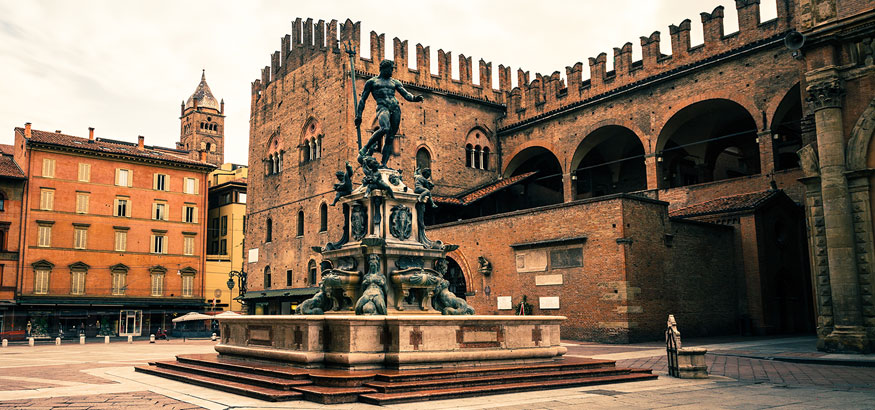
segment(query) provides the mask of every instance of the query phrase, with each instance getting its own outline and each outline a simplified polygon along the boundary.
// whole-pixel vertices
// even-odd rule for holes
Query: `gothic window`
[[[466,167],[472,167],[473,165],[473,156],[474,152],[473,147],[471,144],[467,144],[465,149]]]
[[[270,140],[268,144],[268,156],[266,160],[266,171],[267,175],[279,174],[283,169],[283,156],[284,152],[282,149],[278,136],[274,135]]]
[[[484,170],[489,170],[489,156],[492,151],[492,143],[489,137],[489,133],[480,127],[476,127],[470,130],[466,138],[466,148],[465,155],[466,167]]]
[[[481,169],[485,170],[489,170],[489,157],[490,151],[488,147],[483,147],[482,154],[481,167],[482,165]]]
[[[0,193],[0,212],[6,211],[5,210],[5,203],[6,199],[5,195],[1,192]]]
[[[301,163],[315,160],[322,157],[322,137],[323,139],[322,128],[320,122],[313,118],[310,118],[305,124],[304,128],[303,128],[299,146],[301,152],[300,159]]]
[[[319,232],[323,232],[327,231],[327,204],[323,202],[320,206],[320,227]]]
[[[473,168],[477,169],[481,169],[482,147],[478,145],[474,147],[473,164]]]

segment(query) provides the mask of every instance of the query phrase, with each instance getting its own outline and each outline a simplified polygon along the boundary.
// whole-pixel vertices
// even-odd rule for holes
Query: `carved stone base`
[[[704,379],[708,378],[707,366],[705,363],[705,354],[708,350],[701,348],[682,348],[678,350],[678,362],[679,378],[690,379]]]
[[[859,326],[836,326],[834,330],[828,335],[818,342],[818,350],[830,352],[863,353],[867,353],[871,352],[870,341],[863,327]]]

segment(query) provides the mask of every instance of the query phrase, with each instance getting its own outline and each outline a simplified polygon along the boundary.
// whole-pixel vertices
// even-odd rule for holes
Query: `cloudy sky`
[[[0,143],[11,144],[15,127],[32,121],[34,128],[87,137],[87,127],[95,126],[97,136],[132,141],[144,134],[147,144],[173,147],[179,136],[179,104],[195,90],[203,68],[215,97],[226,102],[226,161],[246,164],[247,156],[250,82],[260,76],[260,68],[270,64],[270,54],[279,48],[281,37],[290,32],[295,17],[362,21],[362,54],[369,56],[368,33],[372,30],[386,34],[388,57],[392,54],[391,38],[409,39],[412,54],[417,43],[432,47],[432,73],[436,71],[437,49],[452,51],[455,71],[459,52],[473,57],[474,65],[480,58],[512,67],[514,85],[516,68],[547,74],[560,70],[564,78],[565,67],[606,51],[610,70],[612,49],[632,41],[635,61],[641,57],[639,37],[661,30],[663,53],[670,54],[669,25],[692,19],[692,45],[703,42],[699,13],[725,5],[725,34],[737,31],[737,15],[732,0],[577,0],[545,2],[510,0],[413,0],[356,1],[352,0],[290,1],[84,1],[44,1],[0,0]],[[762,21],[775,17],[775,0],[764,0],[761,9]]]

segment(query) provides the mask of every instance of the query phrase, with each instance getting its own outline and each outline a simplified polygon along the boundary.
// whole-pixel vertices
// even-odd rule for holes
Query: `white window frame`
[[[133,186],[132,182],[133,178],[133,171],[129,169],[121,168],[117,168],[115,176],[115,185],[118,186],[131,187]]]
[[[194,275],[182,275],[182,293],[181,293],[183,297],[193,297],[194,279]]]
[[[48,188],[40,188],[40,210],[52,211],[53,209],[54,194],[55,190]]]
[[[167,203],[163,202],[154,202],[152,210],[152,220],[168,220],[168,208]]]
[[[48,158],[44,158],[43,161],[42,176],[46,178],[55,178],[55,159]]]
[[[116,230],[114,236],[114,251],[121,252],[125,252],[126,250],[127,230]]]
[[[167,254],[168,247],[167,244],[167,238],[166,234],[152,234],[150,240],[150,252],[156,254]]]
[[[70,295],[84,295],[85,293],[86,276],[87,272],[83,270],[71,270],[71,288]]]
[[[38,242],[37,247],[51,247],[51,241],[52,225],[38,225]]]
[[[151,275],[151,291],[150,295],[154,297],[155,296],[163,296],[164,284],[164,279],[165,273],[153,272]]]
[[[73,249],[87,249],[87,237],[88,229],[85,227],[74,227],[74,234]]]
[[[90,171],[91,165],[87,163],[78,163],[78,176],[77,180],[80,182],[90,182]]]
[[[76,213],[83,214],[87,214],[89,210],[89,204],[90,194],[85,192],[77,192],[76,203]]]
[[[51,269],[36,269],[34,272],[34,294],[38,294],[45,295],[49,293],[50,277],[51,273]]]
[[[131,206],[132,202],[130,198],[126,197],[116,197],[114,201],[113,215],[120,217],[131,217]],[[119,214],[119,208],[122,202],[125,204],[124,209],[124,214]]]
[[[161,191],[169,191],[170,179],[169,175],[158,173],[154,173],[153,176],[153,189]]]
[[[195,205],[187,204],[183,206],[183,222],[190,223],[198,223],[198,209]],[[191,215],[189,215],[189,210],[191,211]]]
[[[183,192],[186,194],[198,194],[199,189],[197,179],[188,177],[187,176],[184,180]]]
[[[194,255],[195,241],[195,237],[193,236],[184,236],[184,240],[183,253],[184,255],[189,256]]]
[[[112,277],[112,285],[111,292],[113,296],[121,296],[125,295],[126,289],[126,278],[127,272],[119,271],[111,271]]]

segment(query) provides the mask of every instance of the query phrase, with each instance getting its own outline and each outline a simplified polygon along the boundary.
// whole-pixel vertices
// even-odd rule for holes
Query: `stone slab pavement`
[[[618,360],[618,366],[652,366],[660,377],[652,381],[529,392],[389,406],[400,409],[535,409],[626,408],[753,409],[768,408],[791,409],[855,409],[875,408],[875,367],[782,362],[767,358],[773,352],[819,354],[810,349],[786,347],[808,343],[806,339],[746,339],[735,340],[685,340],[685,345],[708,346],[712,377],[704,380],[683,380],[667,377],[664,372],[664,347],[659,343],[624,345],[609,345],[568,341],[569,354]],[[376,407],[359,403],[326,406],[302,401],[271,403],[133,372],[133,365],[150,361],[171,359],[177,354],[204,353],[213,352],[214,341],[174,341],[151,344],[147,342],[50,346],[16,346],[0,349],[0,409],[197,409],[294,409],[317,408],[359,409]],[[751,351],[763,357],[754,357]]]

